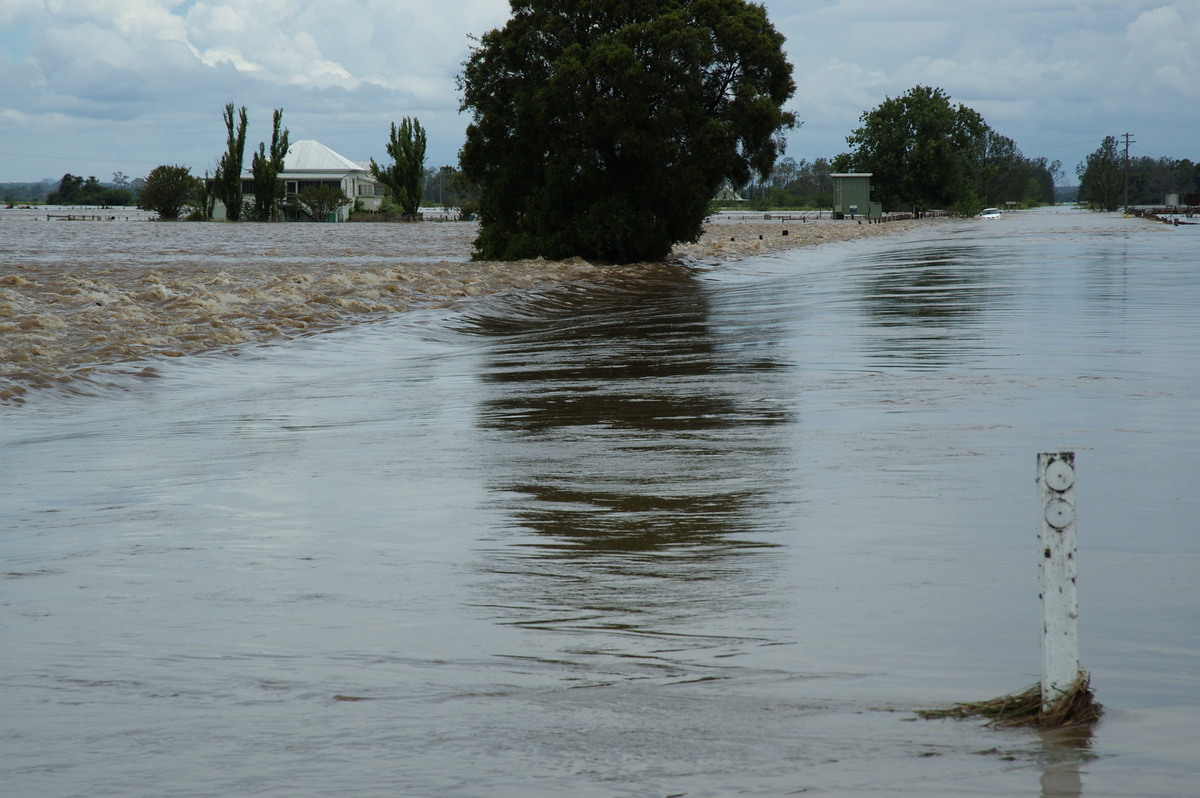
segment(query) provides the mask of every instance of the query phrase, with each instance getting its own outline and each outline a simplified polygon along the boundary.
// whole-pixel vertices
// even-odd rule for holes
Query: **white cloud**
[[[1122,66],[1137,78],[1149,82],[1142,87],[1150,91],[1183,96],[1194,102],[1200,102],[1200,5],[1176,3],[1145,11],[1128,26],[1125,37],[1128,48]]]
[[[780,2],[777,24],[789,39],[788,49],[797,68],[797,112],[811,123],[793,136],[792,153],[802,158],[845,150],[844,138],[864,111],[919,84],[941,87],[955,100],[976,108],[995,129],[1013,138],[1027,155],[1061,159],[1071,168],[1106,135],[1139,128],[1150,132],[1138,139],[1160,149],[1156,154],[1195,157],[1198,140],[1186,130],[1200,124],[1198,54],[1200,50],[1200,4],[1192,0],[1102,0],[1085,4],[1050,0],[1008,0],[987,5],[920,0],[898,3],[887,0],[835,0],[798,8]]]
[[[271,109],[282,106],[294,137],[322,138],[352,158],[381,157],[389,122],[416,115],[430,131],[430,160],[453,163],[465,122],[458,114],[454,76],[467,52],[469,33],[480,33],[503,22],[508,13],[505,0],[445,0],[437,5],[413,0],[201,0],[4,0],[0,5],[0,64],[6,79],[0,82],[0,141],[0,180],[32,179],[71,170],[104,175],[108,164],[117,164],[129,174],[143,174],[159,162],[187,163],[202,172],[224,145],[220,108],[229,101],[249,107],[251,142],[265,136]]]
[[[389,122],[415,115],[430,132],[430,162],[453,163],[465,123],[453,79],[468,52],[469,38],[502,24],[510,11],[503,0],[52,0],[0,0],[0,180],[33,179],[70,170],[103,175],[111,163],[133,176],[162,163],[186,163],[203,172],[225,144],[220,112],[226,101],[249,107],[251,143],[269,136],[270,109],[281,107],[293,137],[318,138],[352,158],[382,157]],[[918,84],[937,86],[978,111],[1028,155],[1062,159],[1070,169],[1106,135],[1132,130],[1150,154],[1197,158],[1195,128],[1200,125],[1200,5],[1194,0],[1006,0],[984,6],[943,0],[812,0],[767,0],[768,13],[786,41],[799,89],[790,106],[806,124],[791,136],[790,155],[807,159],[838,154],[862,113]]]

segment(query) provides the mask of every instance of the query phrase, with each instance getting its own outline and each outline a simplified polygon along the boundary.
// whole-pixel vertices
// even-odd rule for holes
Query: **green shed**
[[[834,200],[833,209],[835,218],[856,217],[879,218],[882,214],[882,205],[871,202],[871,188],[870,179],[873,173],[841,173],[832,175],[834,190]]]

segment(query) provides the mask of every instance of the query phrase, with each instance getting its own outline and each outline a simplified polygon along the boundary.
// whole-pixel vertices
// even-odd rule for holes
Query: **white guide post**
[[[1043,664],[1041,684],[1043,711],[1047,711],[1077,680],[1079,673],[1076,578],[1077,572],[1074,486],[1075,482],[1075,457],[1073,452],[1038,454],[1038,477],[1040,521],[1041,567],[1041,585],[1044,616],[1044,629],[1042,643]]]

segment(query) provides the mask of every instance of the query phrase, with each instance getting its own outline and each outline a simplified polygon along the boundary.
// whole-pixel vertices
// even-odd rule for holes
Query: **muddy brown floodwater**
[[[671,266],[607,270],[580,263],[469,264],[469,225],[234,225],[19,221],[0,210],[4,341],[9,395],[0,416],[0,793],[19,797],[390,796],[633,798],[816,795],[827,796],[1173,798],[1196,794],[1200,707],[1200,276],[1196,228],[1058,208],[872,230],[865,225],[723,220]],[[1041,451],[1075,451],[1081,659],[1106,714],[1096,727],[1048,733],[918,717],[919,710],[1016,693],[1040,678],[1036,463]],[[795,247],[796,231],[842,240]]]
[[[30,387],[60,386],[85,391],[87,380],[104,379],[106,367],[142,359],[170,358],[253,341],[284,340],[417,308],[452,306],[470,298],[588,280],[604,282],[625,274],[676,268],[681,261],[712,263],[809,244],[823,243],[902,229],[908,221],[886,226],[830,221],[763,221],[762,214],[716,217],[701,242],[680,247],[673,263],[614,267],[571,261],[482,262],[469,260],[477,225],[465,222],[328,225],[151,223],[143,219],[106,221],[48,220],[46,209],[6,210],[0,248],[0,401],[19,401]]]

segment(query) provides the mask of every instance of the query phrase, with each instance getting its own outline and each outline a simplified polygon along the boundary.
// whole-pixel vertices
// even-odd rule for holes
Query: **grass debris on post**
[[[1001,727],[1028,727],[1051,729],[1093,724],[1101,718],[1102,706],[1094,700],[1089,677],[1085,671],[1079,671],[1077,680],[1052,703],[1049,709],[1044,709],[1041,684],[1035,684],[1021,692],[984,701],[961,703],[947,709],[920,710],[916,713],[923,719],[951,718],[956,719],[987,718],[987,725]]]
[[[989,725],[1057,728],[1095,723],[1101,716],[1102,706],[1094,701],[1088,673],[1079,667],[1077,620],[1075,506],[1074,491],[1075,473],[1073,452],[1038,454],[1038,476],[1040,528],[1039,542],[1043,622],[1042,653],[1043,665],[1041,682],[1020,693],[981,702],[958,704],[949,709],[919,711],[922,718],[951,718],[988,717]]]

